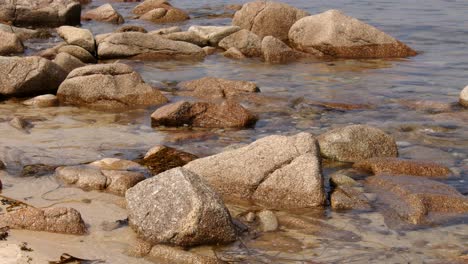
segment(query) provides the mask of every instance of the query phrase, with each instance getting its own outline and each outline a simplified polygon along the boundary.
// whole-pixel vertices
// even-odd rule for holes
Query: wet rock
[[[359,169],[372,173],[375,175],[398,175],[419,176],[431,178],[435,178],[446,179],[452,175],[452,173],[448,167],[433,162],[410,160],[401,159],[397,158],[372,158],[365,160],[361,161],[354,164],[353,167]]]
[[[24,177],[32,177],[30,176],[38,177],[46,175],[54,174],[54,172],[57,167],[57,166],[48,165],[42,164],[30,164],[32,165],[27,165],[23,166],[23,168],[21,172],[21,176]]]
[[[24,105],[38,107],[50,107],[57,106],[58,104],[58,100],[56,96],[52,94],[46,94],[44,95],[36,96],[36,97],[29,99],[23,102]]]
[[[17,27],[5,24],[0,23],[0,31],[11,33],[15,34],[21,41],[23,41],[34,38],[46,38],[51,37],[51,35],[47,30],[41,29],[32,29]]]
[[[65,208],[61,207],[40,209],[31,207],[26,207],[17,210],[2,214],[0,214],[0,226],[8,226],[13,229],[23,229],[36,231],[40,231],[78,235],[82,235],[86,233],[86,228],[79,212],[72,208]]]
[[[69,74],[64,82],[60,85],[57,96],[61,104],[84,106],[95,108],[108,109],[138,107],[153,105],[159,105],[168,101],[157,89],[153,88],[144,82],[140,75],[127,65],[118,63],[112,64],[103,64],[86,66],[74,70]]]
[[[16,26],[38,26],[36,27],[46,26],[53,27],[63,25],[76,25],[80,24],[81,5],[77,2],[73,0],[38,0],[34,1],[26,0],[18,0],[14,1],[0,1],[0,21],[9,22]]]
[[[101,41],[98,47],[98,53],[100,58],[105,59],[132,57],[138,59],[146,59],[150,60],[165,59],[202,59],[206,56],[201,48],[193,44],[184,42],[169,40],[153,34],[148,34],[136,32],[127,32],[123,33],[115,33],[110,35]]]
[[[229,101],[224,102],[220,104],[205,102],[195,102],[179,101],[181,102],[174,103],[158,108],[151,116],[152,126],[162,126],[177,127],[186,125],[194,127],[215,128],[241,128],[253,126],[258,119],[246,109],[237,103]]]
[[[35,95],[47,93],[55,93],[59,85],[66,77],[66,72],[58,65],[44,58],[32,56],[34,57],[0,57],[0,95],[15,96],[22,96]]]
[[[354,186],[358,185],[358,182],[341,171],[339,171],[330,175],[330,181],[331,185],[338,187],[339,186]]]
[[[146,29],[143,27],[135,25],[127,25],[123,26],[114,31],[114,33],[131,32],[135,32],[148,33]]]
[[[275,214],[271,211],[269,210],[265,210],[263,211],[262,211],[257,214],[260,225],[260,227],[263,232],[267,232],[276,231],[278,228],[278,221]]]
[[[124,23],[124,18],[115,10],[111,4],[105,4],[99,7],[88,11],[84,14],[82,18],[85,20],[92,20],[111,23],[116,24],[120,24]]]
[[[342,58],[382,58],[415,56],[416,52],[404,44],[383,32],[357,19],[345,15],[337,10],[330,10],[323,13],[303,18],[296,22],[291,28],[289,32],[289,39],[292,46],[301,51],[314,53],[318,50],[327,56]]]
[[[224,56],[231,59],[245,59],[246,57],[240,50],[234,47],[232,47],[223,53],[223,57]]]
[[[468,198],[461,194],[454,188],[448,185],[421,177],[403,176],[398,177],[381,175],[371,177],[366,180],[368,186],[373,187],[378,195],[379,201],[384,204],[390,209],[403,219],[413,224],[424,224],[438,222],[462,214],[468,213]]]
[[[19,130],[27,130],[31,125],[28,121],[23,118],[19,117],[14,117],[11,121],[10,119],[9,125]]]
[[[240,52],[248,57],[258,57],[262,55],[262,49],[261,51],[262,43],[262,39],[258,36],[251,32],[245,29],[236,32],[223,39],[219,42],[219,46],[227,50],[231,48],[237,48]]]
[[[348,186],[341,185],[341,186],[335,189],[331,195],[331,205],[333,209],[338,210],[348,210],[352,209],[357,210],[367,210],[371,209],[370,203],[369,201],[362,191],[359,190],[359,189]]]
[[[157,8],[150,11],[140,16],[140,19],[148,21],[155,23],[173,23],[188,20],[189,18],[188,14],[185,12],[179,9],[169,6],[164,5],[164,7]]]
[[[57,34],[64,39],[67,44],[71,45],[75,45],[83,48],[92,54],[95,52],[95,42],[94,37],[90,30],[69,26],[62,26],[57,29]]]
[[[206,40],[209,44],[213,46],[217,46],[220,41],[226,37],[240,30],[240,28],[236,26],[191,26],[188,31],[196,34],[201,38]]]
[[[318,139],[322,156],[329,159],[345,162],[354,162],[375,157],[395,157],[398,155],[398,151],[396,143],[393,137],[390,136],[380,129],[364,125],[351,125],[345,127],[334,129],[318,136]]]
[[[271,136],[260,139],[247,146],[232,150],[223,152],[219,154],[195,160],[183,167],[198,174],[205,180],[219,193],[225,197],[239,199],[252,199],[256,202],[267,205],[273,208],[302,208],[320,206],[325,202],[325,194],[321,170],[319,152],[316,139],[306,133],[301,133],[294,136]]]
[[[288,41],[288,32],[292,25],[298,20],[306,16],[311,15],[307,12],[283,3],[268,1],[255,1],[244,4],[241,10],[237,11],[233,19],[233,24],[247,30],[251,31],[262,38],[266,36],[272,36],[284,41]]]
[[[174,168],[183,166],[189,162],[198,158],[197,156],[189,153],[178,150],[177,149],[161,145],[157,145],[149,150],[146,154],[143,160],[144,164],[148,167],[152,174],[155,175],[167,170]]]
[[[460,94],[460,98],[459,101],[462,106],[467,107],[468,107],[468,86],[466,86],[462,91]]]
[[[168,34],[172,33],[181,32],[182,30],[181,28],[177,26],[173,26],[173,27],[164,28],[156,30],[149,32],[149,34],[160,35]]]
[[[54,60],[52,61],[61,67],[68,73],[74,70],[74,69],[86,66],[87,65],[77,58],[67,53],[63,52],[57,54]]]
[[[267,36],[263,38],[261,44],[261,48],[265,61],[269,63],[274,63],[278,64],[287,63],[295,60],[296,56],[296,52],[280,40],[271,36]]]
[[[0,55],[8,55],[13,54],[22,53],[24,52],[24,48],[23,44],[20,39],[15,35],[17,34],[0,31],[0,39],[3,39],[0,43]]]
[[[205,77],[200,79],[182,82],[177,85],[184,89],[188,90],[193,91],[192,95],[201,98],[211,99],[218,98],[230,98],[236,96],[250,93],[259,92],[259,90],[254,82],[244,81],[229,80],[220,78],[209,77]]]
[[[207,56],[210,55],[214,54],[216,52],[216,48],[208,46],[202,48],[205,53]]]
[[[129,189],[126,194],[127,206],[129,213],[129,222],[131,226],[137,233],[139,237],[153,244],[169,244],[183,246],[192,246],[204,244],[219,244],[231,242],[237,237],[229,213],[219,196],[205,184],[199,176],[183,168],[174,168],[142,182]]]
[[[85,63],[96,63],[97,59],[90,53],[86,50],[78,46],[72,45],[64,45],[57,48],[57,54],[64,53],[66,53],[72,56],[77,58],[81,61]]]
[[[182,41],[191,43],[201,47],[206,46],[208,45],[208,41],[195,33],[190,31],[186,31],[184,32],[178,32],[162,35],[164,38],[176,41]]]
[[[217,259],[213,257],[198,255],[198,254],[183,250],[178,248],[162,245],[155,245],[149,253],[148,258],[158,263],[188,264],[222,264],[226,262]]]

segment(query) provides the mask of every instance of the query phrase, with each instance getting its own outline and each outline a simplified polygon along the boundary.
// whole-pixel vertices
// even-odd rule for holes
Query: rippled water
[[[227,59],[220,55],[209,56],[202,62],[150,62],[128,61],[150,84],[161,87],[173,101],[181,99],[173,94],[175,83],[206,76],[255,81],[260,86],[262,101],[244,104],[259,115],[260,120],[254,129],[235,131],[214,130],[210,131],[156,131],[150,127],[150,109],[119,113],[104,113],[69,107],[33,109],[11,101],[0,104],[0,117],[6,120],[14,116],[21,116],[31,120],[34,125],[29,134],[14,129],[5,122],[0,122],[0,159],[5,160],[13,175],[24,165],[37,163],[56,164],[75,164],[112,156],[134,159],[156,144],[168,144],[202,156],[219,152],[227,145],[235,143],[247,143],[269,134],[292,134],[303,131],[319,134],[335,126],[354,123],[368,124],[379,127],[396,137],[402,157],[433,160],[449,165],[461,178],[447,182],[464,194],[468,194],[468,112],[456,106],[461,89],[468,84],[468,18],[468,4],[464,1],[365,1],[347,0],[314,1],[298,0],[285,2],[313,13],[335,8],[380,28],[420,52],[418,56],[407,59],[391,60],[348,60],[292,63],[287,65],[268,65],[254,59],[238,61]],[[290,214],[318,227],[316,221],[332,225],[322,228],[324,232],[314,232],[314,228],[300,231],[284,228],[280,232],[264,235],[258,239],[216,249],[219,254],[228,257],[243,255],[247,263],[442,263],[467,253],[468,227],[462,223],[452,225],[403,231],[389,228],[379,213],[340,213],[323,211]],[[55,200],[77,208],[90,226],[91,234],[83,238],[21,231],[13,231],[12,240],[27,241],[45,256],[36,255],[36,259],[57,259],[61,253],[66,252],[87,258],[102,258],[111,263],[147,263],[123,255],[124,248],[134,240],[134,235],[127,227],[109,232],[102,231],[99,226],[102,221],[114,221],[125,217],[125,211],[118,206],[123,201],[110,195],[94,192],[86,193],[73,188],[61,188],[51,193]],[[3,194],[22,199],[29,196],[30,202],[42,207],[51,204],[51,200],[40,196],[58,185],[51,178],[25,179],[4,175],[2,179],[7,184]],[[225,4],[243,3],[240,1],[200,1],[172,0],[172,5],[188,10],[194,19],[177,25],[187,28],[191,25],[229,25],[231,20],[227,18],[207,18],[208,14],[223,14]],[[163,26],[132,19],[130,12],[136,3],[112,3],[126,18],[126,24],[138,24],[152,31]],[[95,34],[111,32],[119,26],[94,22],[85,22],[83,27],[91,29]],[[325,103],[357,104],[366,106],[356,110],[338,110],[320,106]],[[60,40],[56,38],[46,42],[30,43],[29,55]],[[234,215],[243,211],[245,207],[230,206]],[[98,0],[89,5],[84,9],[94,8],[105,2]],[[79,203],[84,197],[94,200],[91,204]]]

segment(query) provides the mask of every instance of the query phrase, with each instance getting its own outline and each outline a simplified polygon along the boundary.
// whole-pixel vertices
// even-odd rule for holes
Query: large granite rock
[[[447,220],[447,218],[465,215],[468,213],[468,198],[461,194],[454,188],[446,184],[419,177],[403,176],[398,177],[381,175],[371,177],[366,180],[367,185],[373,188],[377,192],[380,202],[387,205],[386,211],[391,210],[403,219],[413,224],[427,224]]]
[[[22,53],[24,52],[24,47],[22,42],[14,33],[10,33],[2,31],[0,31],[0,39],[2,40],[0,43],[0,55],[9,55],[13,54]]]
[[[466,86],[462,91],[460,94],[460,98],[459,101],[462,106],[467,107],[468,107],[468,86]]]
[[[63,38],[67,44],[71,45],[75,45],[81,47],[86,50],[92,54],[95,53],[95,42],[94,37],[91,31],[87,29],[85,29],[69,26],[62,26],[56,29],[59,36]]]
[[[145,83],[139,74],[134,71],[130,66],[119,63],[101,64],[87,66],[75,69],[69,74],[64,82],[60,86],[57,95],[60,103],[64,104],[106,109],[121,108],[132,108],[163,104],[168,100],[156,89]]]
[[[246,109],[236,102],[226,101],[220,104],[205,102],[194,102],[180,101],[180,102],[169,104],[157,109],[151,116],[152,126],[161,126],[176,127],[188,125],[193,127],[214,128],[241,128],[253,126],[258,119]]]
[[[223,152],[219,154],[195,160],[184,166],[188,170],[193,171],[204,179],[219,193],[228,198],[241,199],[252,199],[256,202],[275,208],[302,208],[320,206],[325,203],[325,194],[318,147],[316,139],[308,133],[301,133],[294,136],[271,136],[260,139],[247,146],[233,150]]]
[[[82,18],[85,20],[92,20],[111,23],[116,24],[121,24],[125,22],[123,17],[119,14],[117,10],[114,9],[112,5],[108,3],[91,10],[87,11],[83,16]]]
[[[78,235],[84,235],[86,232],[86,227],[79,212],[72,208],[65,208],[61,207],[53,208],[47,208],[43,209],[30,207],[26,207],[6,213],[0,214],[0,227],[4,227],[7,226],[13,229],[23,229],[36,231],[40,231]]]
[[[191,95],[201,98],[213,99],[216,98],[229,98],[250,93],[259,92],[259,90],[254,82],[244,81],[229,80],[220,78],[210,77],[205,77],[200,79],[182,82],[178,84],[181,89],[192,91]]]
[[[292,25],[298,20],[306,16],[310,15],[309,13],[286,4],[272,1],[253,1],[255,2],[250,2],[243,5],[242,9],[236,12],[233,19],[233,24],[247,30],[251,31],[262,38],[266,36],[272,36],[284,41],[288,41],[288,33]]]
[[[166,39],[156,35],[137,32],[125,32],[123,33],[113,33],[101,40],[98,47],[98,54],[101,59],[109,59],[131,57],[138,59],[158,60],[159,59],[193,59],[197,60],[205,58],[205,52],[199,47],[194,44]]]
[[[329,159],[345,162],[354,162],[375,157],[395,157],[398,155],[398,151],[395,139],[380,129],[364,125],[351,125],[345,127],[334,129],[318,136],[318,139],[322,156]]]
[[[51,27],[63,25],[76,25],[80,24],[81,5],[77,2],[73,0],[33,0],[35,1],[27,0],[0,0],[0,21],[11,23],[17,26],[22,26]]]
[[[33,57],[0,57],[0,94],[10,96],[19,96],[38,95],[48,93],[55,93],[60,84],[66,77],[66,72],[58,65],[44,58],[32,56]]]
[[[169,244],[181,246],[192,246],[204,244],[216,244],[232,242],[237,237],[229,213],[220,197],[197,175],[183,168],[175,168],[141,182],[126,192],[127,208],[129,212],[129,222],[131,226],[137,233],[139,237],[153,244]]]
[[[248,57],[258,57],[262,55],[261,44],[262,46],[262,39],[258,36],[250,31],[246,30],[247,29],[242,29],[224,38],[219,42],[219,46],[227,50],[231,48],[236,48]]]
[[[376,28],[369,25],[357,19],[345,15],[337,10],[330,10],[323,13],[302,18],[293,25],[289,32],[289,40],[292,46],[299,50],[314,54],[317,50],[321,52],[326,56],[341,58],[379,58],[402,57],[415,56],[417,53],[406,45]]]

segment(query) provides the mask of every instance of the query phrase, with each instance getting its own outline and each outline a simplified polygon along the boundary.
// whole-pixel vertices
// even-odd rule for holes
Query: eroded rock
[[[193,246],[203,244],[216,244],[232,242],[237,237],[229,213],[219,196],[197,175],[183,168],[174,168],[142,182],[129,189],[126,194],[127,206],[129,213],[129,222],[131,226],[137,233],[139,237],[153,244],[168,244],[182,246]]]
[[[254,82],[244,81],[229,80],[220,78],[210,77],[205,77],[200,79],[182,82],[177,85],[184,89],[188,90],[193,91],[192,95],[201,98],[213,99],[214,98],[230,98],[239,95],[247,94],[257,92],[259,92],[259,90]]]
[[[125,22],[124,19],[118,11],[114,9],[112,5],[108,3],[103,5],[99,7],[88,11],[84,14],[82,18],[85,20],[92,20],[111,23],[116,24],[121,24]]]
[[[145,166],[147,166],[153,175],[155,175],[167,170],[174,168],[183,166],[189,162],[198,158],[197,156],[192,154],[169,147],[161,145],[157,145],[149,150],[146,154],[143,160]]]

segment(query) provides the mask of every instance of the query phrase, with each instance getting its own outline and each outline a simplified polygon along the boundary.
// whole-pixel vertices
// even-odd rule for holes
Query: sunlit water
[[[466,17],[468,5],[465,1],[301,1],[282,1],[315,13],[335,8],[380,28],[420,52],[419,56],[397,60],[346,60],[322,62],[301,62],[285,65],[268,65],[253,59],[239,61],[227,59],[218,54],[207,57],[203,62],[155,62],[123,61],[134,67],[148,83],[161,88],[173,102],[182,98],[173,95],[175,83],[207,76],[254,81],[260,86],[262,99],[256,103],[243,102],[245,106],[259,115],[260,119],[254,129],[235,131],[214,130],[206,131],[158,131],[150,127],[150,115],[154,108],[120,113],[105,113],[69,107],[33,109],[11,101],[0,104],[0,116],[5,122],[0,122],[0,158],[6,162],[12,175],[16,175],[23,165],[39,163],[59,165],[84,163],[105,157],[118,157],[134,159],[156,144],[167,144],[202,156],[217,153],[230,144],[247,143],[269,134],[293,134],[303,131],[319,134],[333,127],[348,124],[368,124],[381,128],[397,138],[401,157],[430,160],[447,164],[460,178],[446,182],[468,195],[468,111],[455,106],[461,89],[468,84],[468,21]],[[399,230],[389,227],[379,212],[335,212],[327,210],[319,212],[302,212],[298,214],[281,212],[277,214],[298,217],[317,225],[317,219],[332,226],[322,228],[323,232],[315,232],[310,228],[300,231],[282,227],[281,231],[216,249],[218,255],[250,263],[445,263],[467,254],[468,226],[463,223],[410,230]],[[56,203],[77,208],[90,228],[90,235],[79,237],[23,231],[13,231],[9,241],[27,241],[35,251],[32,256],[38,262],[57,259],[64,252],[90,259],[104,259],[111,263],[148,263],[144,260],[125,256],[124,249],[136,239],[130,228],[122,228],[112,231],[103,231],[100,225],[103,221],[115,221],[126,217],[122,198],[96,192],[85,192],[72,188],[59,188],[53,177],[22,178],[3,175],[4,194],[42,207]],[[173,0],[172,5],[188,10],[194,19],[177,24],[187,29],[190,25],[228,25],[232,21],[228,18],[207,18],[208,14],[223,14],[225,4],[243,3],[240,1],[201,1]],[[142,25],[149,31],[163,26],[132,19],[131,12],[136,3],[112,3],[124,16],[127,24]],[[21,116],[31,121],[35,126],[27,133],[12,128],[6,121],[15,116]],[[359,110],[337,110],[318,106],[316,102],[358,104],[367,106]],[[85,22],[83,27],[91,29],[94,34],[111,32],[120,26],[94,22]],[[32,54],[61,40],[56,38],[30,43],[27,53]],[[244,212],[247,207],[229,205],[233,215]],[[85,10],[99,6],[106,1],[93,1]],[[416,106],[418,101],[424,101],[429,107]],[[91,204],[79,202],[84,198],[92,199]]]

